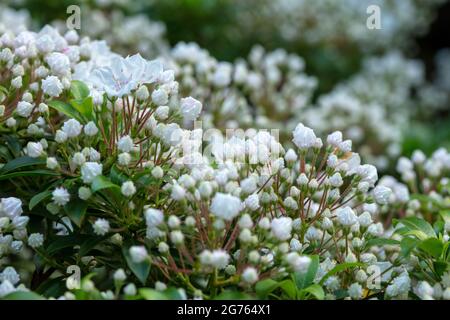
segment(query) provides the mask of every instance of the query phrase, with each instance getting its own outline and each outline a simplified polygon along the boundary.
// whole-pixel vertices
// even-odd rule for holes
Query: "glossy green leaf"
[[[146,260],[142,262],[138,263],[134,262],[131,258],[130,254],[129,253],[129,248],[128,246],[124,246],[122,250],[124,256],[128,266],[142,284],[146,284],[145,283],[149,274],[151,265],[149,260]]]
[[[310,294],[316,298],[318,300],[323,300],[325,296],[324,290],[323,289],[320,285],[316,284],[313,284],[308,287],[302,290],[303,293]]]
[[[44,300],[45,298],[33,292],[29,291],[15,291],[2,298],[2,299],[7,300]]]
[[[64,208],[66,212],[68,217],[79,227],[80,227],[83,221],[83,219],[86,213],[87,207],[88,207],[87,202],[84,201],[79,199],[75,199],[77,200],[70,201]]]
[[[37,194],[30,199],[29,204],[29,208],[30,212],[34,207],[47,198],[51,196],[52,192],[53,191],[47,190]]]
[[[363,267],[364,265],[363,263],[355,262],[345,262],[347,263],[342,263],[337,265],[323,276],[320,281],[319,284],[323,285],[323,284],[329,277],[334,275],[345,270],[359,267]]]
[[[367,241],[365,247],[368,248],[372,247],[373,246],[395,245],[399,245],[401,243],[397,240],[384,238],[375,238]]]
[[[425,237],[436,237],[434,230],[430,224],[426,221],[422,219],[415,217],[408,217],[400,220],[394,219],[394,225],[396,225],[400,223],[409,231],[419,231],[425,235]],[[419,233],[415,233],[416,236],[419,236]]]
[[[140,288],[138,292],[140,296],[146,300],[168,300],[169,298],[163,293],[159,291],[153,289],[145,288]]]
[[[94,108],[93,104],[92,97],[87,97],[87,98],[80,100],[70,100],[71,104],[86,120],[91,121],[95,120],[94,112]]]
[[[270,293],[279,287],[280,283],[274,280],[270,279],[266,279],[259,281],[255,286],[255,290],[258,297],[262,298],[266,298]]]
[[[223,291],[222,293],[215,297],[215,300],[249,300],[253,299],[252,297],[242,292],[236,291]]]
[[[21,171],[9,173],[2,175],[0,175],[0,180],[4,180],[13,178],[17,177],[40,176],[57,176],[60,174],[54,171],[47,170],[41,169],[43,170],[23,171]]]
[[[428,239],[421,241],[418,245],[418,247],[427,253],[435,258],[439,258],[441,256],[443,249],[444,245],[443,245],[442,241],[439,240],[435,238],[428,238]]]
[[[95,177],[91,185],[91,188],[93,192],[97,192],[104,189],[113,189],[120,190],[120,187],[109,180],[107,177],[103,176],[98,176],[96,177]]]
[[[21,168],[37,165],[42,165],[46,163],[46,159],[34,158],[28,156],[24,156],[22,157],[16,158],[10,161],[3,166],[0,170],[0,174],[4,174],[18,169]]]
[[[312,284],[313,282],[319,266],[319,256],[317,255],[312,255],[311,257],[310,255],[311,261],[307,271],[303,273],[297,272],[293,273],[294,280],[297,287],[300,290],[305,288]]]
[[[80,122],[84,122],[80,114],[74,107],[67,103],[60,101],[54,100],[48,102],[48,106],[64,114],[70,118],[76,119]]]
[[[413,249],[417,246],[420,241],[414,238],[408,237],[406,237],[401,240],[400,247],[401,249],[400,254],[405,257],[409,255]]]
[[[88,89],[87,85],[82,82],[77,80],[73,80],[71,83],[70,91],[73,97],[78,100],[82,100],[88,97],[90,92],[89,87]]]

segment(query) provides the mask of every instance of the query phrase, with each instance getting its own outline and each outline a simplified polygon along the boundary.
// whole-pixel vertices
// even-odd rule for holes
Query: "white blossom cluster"
[[[305,74],[303,58],[280,49],[267,53],[262,47],[257,46],[252,49],[247,59],[240,59],[233,63],[217,61],[205,50],[194,43],[179,43],[173,49],[167,60],[167,64],[176,71],[176,77],[180,85],[180,92],[198,97],[204,103],[206,113],[203,119],[210,126],[229,128],[243,127],[270,128],[282,130],[288,134],[295,126],[299,115],[310,103],[311,97],[317,83],[316,79]]]
[[[356,46],[365,52],[372,50],[406,47],[411,45],[412,36],[423,34],[428,28],[438,7],[444,0],[421,1],[417,0],[394,1],[388,0],[348,0],[338,1],[320,0],[316,1],[300,0],[293,1],[289,0],[247,1],[241,5],[240,16],[240,32],[259,30],[261,34],[271,35],[275,34],[288,43],[301,43],[311,45],[327,44],[335,47]],[[379,17],[380,29],[369,30],[366,23],[370,16]],[[379,16],[372,10],[367,13],[369,6],[377,6],[379,10]],[[235,5],[240,6],[237,0]],[[373,19],[369,20],[373,23]]]
[[[318,130],[325,133],[331,129],[340,130],[353,141],[355,148],[365,160],[375,164],[379,169],[386,169],[389,165],[391,160],[397,158],[401,151],[401,144],[404,130],[418,107],[414,100],[413,92],[425,82],[423,66],[419,61],[407,59],[399,52],[393,51],[381,57],[368,58],[364,63],[362,70],[347,81],[339,85],[331,92],[319,97],[317,107],[307,110],[304,121]]]
[[[400,181],[391,176],[385,176],[380,179],[380,184],[390,188],[393,192],[389,200],[389,206],[383,209],[388,212],[395,210],[398,216],[417,216],[422,217],[429,221],[435,221],[439,216],[440,211],[450,208],[449,188],[450,184],[449,176],[450,170],[450,154],[444,148],[440,148],[433,153],[429,159],[421,150],[415,150],[410,158],[404,157],[400,157],[396,165],[396,169],[401,178]],[[450,223],[446,228],[450,228]]]

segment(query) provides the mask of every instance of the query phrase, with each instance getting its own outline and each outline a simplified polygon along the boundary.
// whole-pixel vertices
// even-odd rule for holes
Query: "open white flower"
[[[90,80],[91,84],[98,90],[106,92],[109,97],[121,97],[130,94],[132,90],[135,90],[139,85],[151,83],[158,81],[163,71],[163,67],[161,62],[156,60],[152,61],[148,61],[142,58],[139,54],[138,54],[124,58],[118,57],[114,57],[111,62],[110,66],[102,67],[95,69],[92,73]]]

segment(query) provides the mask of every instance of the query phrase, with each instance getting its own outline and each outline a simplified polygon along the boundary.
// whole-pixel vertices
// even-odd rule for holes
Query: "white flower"
[[[84,183],[91,183],[94,179],[96,177],[102,174],[102,164],[101,164],[94,162],[86,162],[82,165],[81,170],[81,177]]]
[[[58,143],[64,143],[67,139],[68,138],[66,133],[61,130],[57,130],[56,133],[55,137],[55,141]]]
[[[124,287],[123,291],[125,295],[132,296],[136,295],[137,291],[135,284],[131,283],[129,283]]]
[[[188,98],[182,98],[181,101],[181,112],[183,116],[183,118],[189,121],[195,120],[200,114],[202,109],[202,103],[197,100],[191,97],[186,97]]]
[[[228,265],[230,257],[228,253],[224,250],[220,249],[212,251],[210,258],[211,264],[211,265],[219,269],[223,269]]]
[[[155,166],[152,170],[151,173],[153,177],[157,179],[161,179],[164,175],[164,173],[163,169],[159,166]]]
[[[39,142],[28,142],[27,145],[27,152],[28,156],[33,157],[31,158],[36,158],[42,155],[43,151],[43,147],[41,143]]]
[[[153,83],[157,81],[163,72],[163,67],[161,61],[148,61],[144,59],[138,54],[124,58],[120,57],[114,57],[111,62],[110,66],[102,67],[93,70],[92,74],[89,78],[90,83],[99,90],[106,92],[109,97],[121,97],[129,94],[140,85],[147,83]]]
[[[375,200],[378,204],[383,205],[387,204],[392,193],[391,189],[384,186],[377,186],[373,191],[373,193]]]
[[[272,233],[277,239],[282,241],[287,240],[291,237],[292,225],[292,219],[288,217],[282,217],[278,218],[274,218],[271,223],[271,229]]]
[[[168,102],[168,95],[166,91],[166,90],[160,88],[153,91],[151,97],[152,97],[152,101],[158,106],[162,106],[167,104]]]
[[[9,280],[4,280],[0,285],[0,298],[1,298],[8,295],[9,294],[16,291],[16,290],[13,285],[14,284],[11,284]]]
[[[67,190],[63,187],[57,187],[52,193],[52,199],[57,205],[62,206],[66,205],[69,201],[70,199],[70,195]]]
[[[42,89],[44,93],[51,97],[57,97],[61,94],[63,90],[63,86],[60,80],[55,76],[47,76],[46,78],[42,80]]]
[[[378,175],[376,167],[366,164],[364,165],[360,165],[357,169],[357,173],[361,178],[363,182],[367,182],[371,186],[373,186],[378,179]]]
[[[143,246],[131,246],[129,250],[130,256],[133,262],[136,263],[140,263],[146,260],[148,256],[148,253],[145,247]]]
[[[343,184],[343,180],[341,176],[337,171],[333,176],[329,178],[329,183],[330,181],[331,186],[335,187],[339,187]]]
[[[184,236],[182,232],[178,230],[177,230],[170,232],[170,236],[171,242],[175,244],[175,245],[179,245],[183,243],[184,239]]]
[[[22,208],[22,202],[20,199],[13,197],[9,197],[7,198],[3,198],[1,199],[0,212],[0,216],[4,215],[12,219],[21,215],[23,211]]]
[[[256,193],[247,197],[244,202],[246,207],[253,211],[258,210],[260,206],[259,202],[259,198],[257,194]]]
[[[123,166],[128,166],[130,164],[131,160],[131,155],[129,153],[125,152],[124,152],[118,155],[118,163]]]
[[[43,245],[44,239],[43,235],[39,233],[34,233],[28,236],[28,243],[30,247],[35,248],[39,247]]]
[[[255,283],[258,279],[258,271],[253,267],[246,267],[242,273],[241,277],[244,282],[251,284]]]
[[[147,209],[146,209],[144,213],[146,221],[146,225],[149,227],[156,227],[160,225],[164,220],[164,215],[162,211],[157,209],[149,208]]]
[[[86,161],[86,159],[83,153],[79,152],[77,152],[73,155],[72,160],[72,161],[75,165],[79,166],[83,165]]]
[[[17,106],[16,111],[19,116],[24,117],[29,117],[32,111],[33,107],[34,106],[30,103],[25,101],[20,101]]]
[[[93,226],[94,232],[96,234],[100,236],[102,236],[109,232],[110,228],[110,224],[109,224],[108,220],[100,218],[96,220]]]
[[[297,155],[293,149],[290,149],[286,152],[285,157],[286,162],[293,162],[297,161],[298,158]]]
[[[172,187],[171,194],[171,198],[176,201],[184,200],[186,192],[184,188],[178,184],[174,184]]]
[[[299,123],[296,127],[293,133],[293,140],[292,140],[296,146],[300,149],[305,150],[314,146],[316,142],[316,137],[312,129],[306,127],[301,123]]]
[[[335,147],[338,147],[342,141],[342,132],[338,131],[336,131],[329,135],[328,135],[327,139],[327,143]]]
[[[78,190],[78,197],[83,200],[87,200],[91,197],[92,193],[90,189],[86,187],[80,187]]]
[[[89,136],[93,136],[97,134],[99,130],[98,129],[94,122],[90,121],[85,125],[83,130],[86,135]]]
[[[118,149],[123,152],[129,152],[133,149],[134,145],[132,138],[128,135],[127,135],[120,138],[117,144]]]
[[[140,86],[136,91],[136,96],[138,100],[143,101],[147,100],[149,96],[149,92],[147,87],[145,86]]]
[[[372,222],[372,218],[369,212],[365,211],[358,217],[358,221],[360,225],[360,226],[364,227],[368,227]]]
[[[118,268],[114,273],[113,277],[115,281],[117,281],[122,282],[126,280],[126,276],[125,272],[122,268]]]
[[[46,34],[36,38],[36,47],[40,52],[45,53],[49,53],[55,50],[55,44],[53,40],[50,35]]]
[[[60,76],[65,76],[69,74],[70,74],[70,61],[68,57],[64,54],[58,52],[54,52],[47,56],[46,61],[50,67],[51,70],[53,74]]]
[[[242,208],[242,204],[240,199],[236,197],[229,194],[220,193],[216,193],[212,201],[210,209],[215,216],[223,219],[229,221],[238,215]]]
[[[12,284],[15,285],[20,281],[20,277],[19,275],[13,267],[9,266],[8,265],[0,274],[0,282],[7,281],[8,281]]]
[[[129,197],[130,197],[136,193],[136,187],[135,187],[133,182],[131,181],[127,181],[123,183],[121,187],[121,192],[124,196]]]
[[[62,127],[62,131],[65,133],[68,138],[71,138],[79,136],[81,132],[82,128],[81,124],[76,120],[74,119],[70,119],[66,121],[65,121]]]
[[[357,283],[354,283],[349,286],[348,291],[349,296],[353,299],[360,299],[362,296],[362,287],[361,285]]]
[[[342,225],[346,227],[350,227],[358,222],[358,219],[351,207],[345,206],[347,207],[340,208],[337,210],[336,215],[338,222]]]

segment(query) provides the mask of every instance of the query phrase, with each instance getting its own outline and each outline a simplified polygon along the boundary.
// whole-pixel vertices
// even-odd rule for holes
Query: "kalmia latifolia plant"
[[[412,160],[400,158],[398,168],[404,184],[389,176],[379,180],[376,167],[362,162],[358,153],[352,151],[352,142],[340,131],[329,132],[323,142],[311,129],[297,120],[286,143],[280,143],[273,131],[254,129],[225,132],[214,127],[227,98],[236,97],[243,100],[243,109],[276,105],[282,108],[287,96],[296,101],[300,110],[308,99],[315,80],[298,74],[303,69],[302,60],[279,50],[267,55],[260,49],[253,50],[248,63],[241,61],[232,66],[211,61],[194,46],[181,45],[172,52],[179,64],[187,64],[174,71],[168,67],[167,58],[149,61],[136,54],[125,58],[111,51],[105,42],[81,38],[74,30],[62,35],[49,25],[38,32],[4,33],[0,38],[0,298],[105,299],[213,299],[221,298],[308,299],[450,299],[448,185],[449,154],[441,148],[428,160],[421,152],[415,152]],[[204,75],[202,86],[211,82],[221,90],[206,93],[191,77],[193,72]],[[196,100],[195,90],[184,96],[176,77],[198,89],[199,96]],[[241,121],[238,112],[227,114],[235,124]],[[263,84],[267,98],[257,96],[259,83]],[[208,121],[207,131],[197,125],[204,116]],[[194,61],[188,60],[190,51],[196,53]]]

